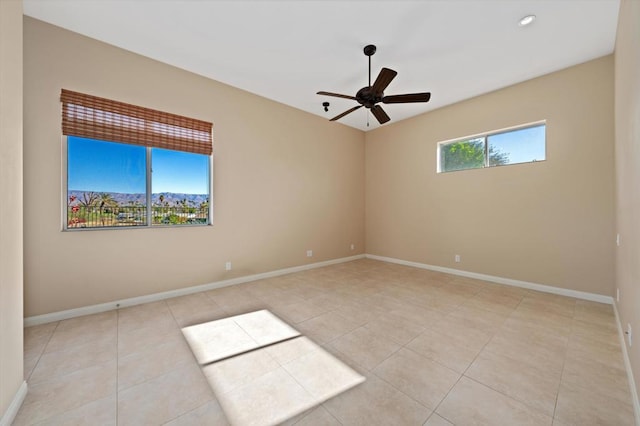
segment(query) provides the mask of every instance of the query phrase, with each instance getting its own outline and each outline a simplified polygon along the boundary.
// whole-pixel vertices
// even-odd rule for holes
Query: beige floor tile
[[[344,305],[346,302],[342,296],[334,292],[326,291],[321,295],[307,300],[311,303],[327,311],[332,311],[337,309]]]
[[[564,336],[568,336],[571,334],[573,321],[571,317],[550,312],[547,312],[517,307],[503,325],[514,323],[534,329],[541,330],[548,333],[553,333]]]
[[[296,282],[296,286],[290,289],[291,293],[307,301],[316,297],[323,295],[326,292],[321,289],[315,287],[311,285],[307,285],[297,286]]]
[[[622,354],[619,343],[606,343],[600,340],[580,335],[572,335],[569,341],[567,356],[582,359],[588,359],[600,362],[609,365],[618,367],[622,365],[623,361]]]
[[[349,332],[358,327],[358,322],[350,319],[342,315],[335,312],[328,312],[321,315],[297,324],[296,327],[300,332],[318,344],[322,344],[330,341]]]
[[[408,348],[459,373],[463,373],[473,361],[481,349],[472,350],[457,343],[457,339],[451,338],[451,335],[446,335],[430,330],[425,331],[405,346]]]
[[[165,301],[160,301],[149,303],[118,309],[118,330],[119,334],[126,333],[135,332],[141,329],[153,329],[158,332],[175,328],[176,324],[172,314]]]
[[[611,307],[611,305],[604,305],[609,307],[610,311],[604,310],[605,309],[581,307],[584,305],[577,305],[576,310],[573,319],[586,322],[593,324],[610,324],[615,328],[615,316]]]
[[[431,411],[375,376],[371,374],[365,382],[342,394],[329,400],[323,404],[326,409],[344,425],[422,425],[430,415]]]
[[[266,293],[259,298],[267,304],[267,305],[276,307],[283,306],[304,302],[304,299],[289,291],[277,290]]]
[[[66,350],[72,346],[81,345],[92,343],[98,344],[102,342],[111,341],[117,336],[117,316],[114,311],[111,315],[107,316],[103,314],[99,314],[88,316],[93,318],[88,319],[86,325],[81,322],[84,317],[76,318],[69,320],[61,321],[44,349],[44,353]],[[66,323],[66,321],[74,321],[71,323]]]
[[[265,348],[243,354],[205,366],[202,368],[207,380],[216,394],[223,394],[250,383],[262,376],[279,368],[280,364],[269,354]]]
[[[470,301],[474,300],[486,302],[493,302],[493,304],[499,304],[510,309],[515,309],[527,294],[527,290],[515,287],[496,285],[489,285],[476,294]]]
[[[452,423],[435,413],[433,413],[429,418],[427,422],[423,425],[426,426],[454,426],[453,423]]]
[[[259,344],[250,336],[235,322],[230,318],[227,319],[215,321],[183,328],[182,331],[198,362],[202,365],[206,364],[256,348]]]
[[[206,292],[204,293],[213,300],[217,305],[221,307],[230,315],[237,315],[255,311],[266,308],[266,303],[263,301],[257,298],[247,291],[235,289],[231,286]]]
[[[455,372],[412,351],[403,348],[378,365],[372,372],[396,388],[429,408],[434,409],[438,405],[460,377],[460,374]]]
[[[506,332],[502,331],[494,336],[490,342],[484,347],[484,351],[508,357],[535,368],[546,370],[559,376],[562,372],[565,357],[567,350],[565,340],[554,335],[548,335],[538,332],[518,334],[517,332]]]
[[[116,395],[114,394],[104,398],[90,402],[79,407],[62,413],[56,416],[47,419],[37,424],[39,426],[69,426],[78,425],[76,426],[86,425],[103,426],[116,425]]]
[[[315,399],[315,403],[319,403],[339,394],[363,382],[365,378],[323,349],[319,347],[314,350],[284,365],[284,369]]]
[[[566,359],[562,377],[562,382],[572,386],[579,387],[586,389],[597,389],[603,393],[620,401],[625,403],[631,401],[628,378],[626,372],[622,364],[618,365],[606,364],[587,358],[577,358],[570,355]]]
[[[27,357],[26,354],[23,360],[23,372],[24,378],[28,383],[29,381],[30,377],[38,362],[40,358],[40,355],[38,355]]]
[[[448,314],[455,310],[456,308],[467,300],[466,298],[460,298],[450,297],[446,295],[437,295],[425,294],[405,301],[406,303],[418,306],[444,314]]]
[[[560,380],[560,375],[554,372],[527,366],[518,360],[483,350],[465,373],[465,375],[491,388],[523,403],[549,416],[553,416]]]
[[[431,310],[418,306],[412,305],[407,303],[402,309],[390,311],[390,314],[396,315],[404,318],[419,326],[430,327],[435,323],[445,317],[443,313]]]
[[[218,402],[214,399],[201,406],[182,415],[164,424],[168,426],[228,426],[229,424],[223,411]]]
[[[532,290],[528,290],[526,296],[527,297],[534,298],[545,301],[552,304],[561,305],[570,308],[575,307],[576,303],[578,299],[571,297],[550,293],[543,292]]]
[[[384,338],[399,344],[404,345],[420,334],[425,328],[425,327],[405,318],[391,313],[387,313],[382,315],[376,319],[367,323],[365,327],[369,329],[378,335]]]
[[[36,357],[41,355],[45,348],[58,324],[58,322],[45,324],[29,327],[24,329],[24,353],[25,357]]]
[[[588,424],[601,425],[631,426],[635,423],[632,405],[630,402],[625,403],[593,389],[586,389],[582,387],[568,384],[563,382],[560,387],[555,415],[558,420],[569,426],[588,425]]]
[[[494,332],[501,327],[508,317],[508,314],[495,312],[466,304],[463,304],[449,314],[450,317],[456,317],[462,319],[467,320],[470,326],[477,329],[493,333]]]
[[[176,418],[200,406],[213,399],[213,394],[199,368],[194,363],[181,367],[163,375],[135,386],[123,390],[118,393],[118,425],[160,424]]]
[[[220,307],[212,300],[203,293],[198,293],[166,300],[167,304],[180,328],[224,318],[228,316],[225,310]]]
[[[390,311],[402,309],[404,302],[400,299],[394,296],[383,293],[378,293],[368,297],[363,298],[362,302],[378,308],[388,312]]]
[[[551,425],[552,418],[536,411],[521,403],[463,376],[436,410],[437,414],[445,418],[454,424],[459,425],[473,424],[482,425]]]
[[[315,405],[315,400],[301,385],[281,367],[268,373],[245,385],[224,394],[218,394],[217,397],[230,423],[240,425],[273,425],[295,416],[309,409]]]
[[[598,323],[579,320],[574,319],[572,326],[572,334],[584,336],[592,339],[601,341],[605,343],[615,344],[619,344],[619,335],[617,327],[613,321],[609,320],[605,320]]]
[[[188,346],[182,337],[178,335],[166,336],[164,341],[155,346],[149,347],[144,350],[138,351],[118,359],[118,390],[120,391],[154,378],[165,374],[181,366],[196,363]]]
[[[489,342],[494,334],[494,330],[487,330],[481,323],[477,323],[470,319],[455,316],[451,313],[439,321],[434,324],[431,328],[434,332],[447,336],[449,340],[459,346],[464,347],[477,353]]]
[[[280,308],[279,311],[285,315],[288,322],[295,324],[320,315],[328,311],[325,308],[315,305],[306,300],[301,302],[290,304]]]
[[[178,325],[173,321],[172,327],[164,329],[164,328],[157,329],[151,325],[147,325],[137,330],[128,332],[118,332],[118,356],[122,358],[137,352],[144,351],[155,347],[169,340],[176,339],[185,340]]]
[[[55,331],[60,332],[74,331],[79,334],[82,334],[86,332],[93,333],[110,330],[117,325],[117,311],[108,311],[101,313],[83,316],[60,321]]]
[[[575,300],[567,303],[553,303],[548,300],[543,298],[531,297],[528,296],[523,298],[517,309],[530,311],[541,314],[550,314],[572,318],[575,310]]]
[[[339,426],[342,424],[321,405],[284,422],[281,426],[290,426],[294,425],[299,426]]]
[[[270,344],[301,335],[298,331],[267,310],[263,310],[232,317],[233,321],[237,324],[254,340],[261,346]]]
[[[15,421],[16,425],[37,423],[47,419],[78,408],[93,401],[99,400],[116,393],[116,361],[111,361],[106,363],[93,366],[89,368],[29,386],[29,390]]]
[[[94,342],[76,345],[53,352],[46,352],[40,358],[30,377],[29,385],[52,379],[110,361],[115,361],[117,356],[116,345],[116,336],[109,333],[110,338]]]
[[[277,361],[281,365],[288,363],[312,351],[316,350],[319,346],[306,337],[302,336],[266,347],[264,350],[271,355],[273,359]]]
[[[347,356],[366,369],[371,370],[392,354],[398,350],[401,346],[394,342],[382,337],[372,330],[364,327],[361,327],[331,342],[331,346]]]
[[[357,328],[366,324],[378,318],[387,312],[383,309],[379,308],[360,302],[348,302],[332,312],[341,315]]]

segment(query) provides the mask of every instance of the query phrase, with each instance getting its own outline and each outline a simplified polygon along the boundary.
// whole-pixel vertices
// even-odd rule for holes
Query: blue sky
[[[68,189],[101,192],[144,193],[146,185],[146,148],[141,146],[100,141],[75,137],[68,137]],[[208,194],[208,173],[209,157],[205,155],[152,148],[152,193],[167,192],[195,194]]]
[[[538,141],[545,141],[545,125],[540,126],[532,127],[489,136],[488,141],[489,145],[502,152],[508,153],[510,163],[530,162],[534,160],[541,161],[545,159],[545,144]]]

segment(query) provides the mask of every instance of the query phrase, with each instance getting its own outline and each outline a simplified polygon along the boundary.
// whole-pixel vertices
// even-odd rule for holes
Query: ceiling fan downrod
[[[377,49],[375,45],[368,45],[363,48],[365,56],[368,56],[369,69],[368,78],[368,85],[370,88],[371,84],[371,56],[376,53]]]

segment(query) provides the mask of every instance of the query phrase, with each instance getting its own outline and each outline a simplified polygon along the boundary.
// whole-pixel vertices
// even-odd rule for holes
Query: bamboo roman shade
[[[64,135],[74,136],[175,150],[211,155],[212,151],[212,123],[98,97],[62,89],[61,95],[62,109],[62,131]]]

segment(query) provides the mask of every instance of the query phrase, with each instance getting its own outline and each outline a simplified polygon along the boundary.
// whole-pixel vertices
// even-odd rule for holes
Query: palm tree
[[[100,193],[96,201],[99,206],[99,211],[102,225],[104,225],[103,208],[108,207],[106,208],[118,206],[116,201],[111,194],[107,193]]]

